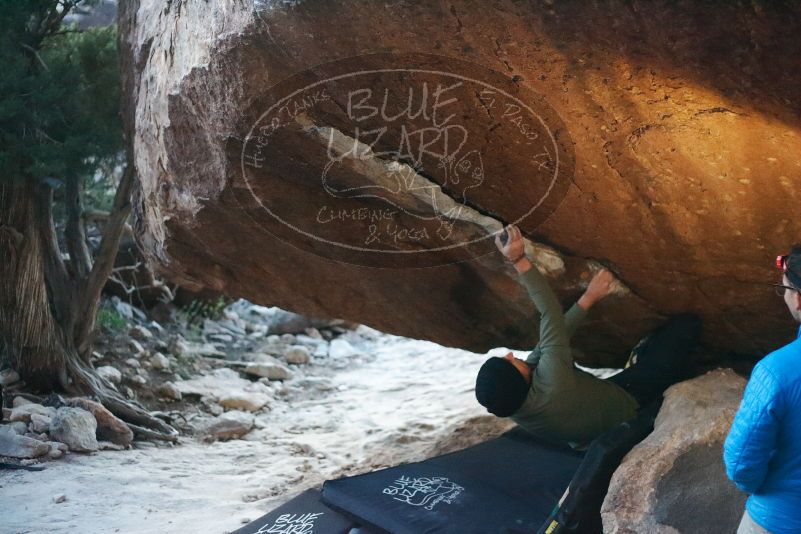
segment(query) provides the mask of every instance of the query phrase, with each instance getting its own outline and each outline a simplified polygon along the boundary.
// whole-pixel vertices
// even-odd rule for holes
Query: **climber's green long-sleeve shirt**
[[[574,447],[583,446],[617,424],[635,417],[638,405],[634,398],[614,383],[600,379],[574,367],[569,339],[587,313],[575,303],[565,315],[560,304],[544,278],[534,266],[519,276],[541,315],[539,343],[526,360],[533,367],[531,387],[523,404],[510,418],[531,433],[546,440],[570,443]]]

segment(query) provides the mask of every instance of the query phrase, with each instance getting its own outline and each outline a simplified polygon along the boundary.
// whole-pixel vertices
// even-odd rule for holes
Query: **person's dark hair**
[[[787,278],[794,287],[801,289],[801,243],[793,245],[789,253],[786,264],[787,268]]]
[[[511,362],[499,357],[491,357],[483,364],[478,373],[476,380],[475,392],[478,402],[494,415],[501,417],[508,417],[518,410],[525,400],[529,389],[527,381]]]

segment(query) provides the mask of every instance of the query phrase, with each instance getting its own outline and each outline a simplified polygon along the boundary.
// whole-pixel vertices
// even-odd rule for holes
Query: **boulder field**
[[[759,355],[792,337],[793,327],[769,284],[778,280],[772,262],[801,236],[797,207],[801,200],[800,51],[801,9],[776,2],[476,2],[268,1],[164,2],[137,0],[119,6],[127,124],[139,179],[134,196],[135,234],[150,262],[164,275],[189,287],[204,287],[316,317],[338,317],[389,332],[479,351],[498,346],[531,348],[537,337],[535,309],[492,245],[492,235],[508,222],[519,225],[540,268],[548,274],[565,305],[576,298],[598,265],[610,266],[623,282],[616,295],[598,306],[574,341],[579,362],[602,366],[620,365],[636,341],[669,314],[689,310],[703,316],[706,353]]]

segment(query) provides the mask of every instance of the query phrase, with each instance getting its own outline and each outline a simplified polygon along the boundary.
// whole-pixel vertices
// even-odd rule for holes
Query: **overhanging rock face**
[[[772,260],[801,235],[797,211],[801,178],[799,12],[769,4],[581,3],[478,3],[273,1],[161,2],[142,0],[121,5],[121,30],[135,158],[140,180],[135,202],[137,233],[147,255],[168,277],[311,315],[341,317],[391,332],[481,351],[494,346],[529,347],[536,341],[536,313],[512,273],[500,260],[490,238],[505,223],[517,223],[530,240],[529,249],[566,302],[577,297],[599,261],[614,268],[626,286],[598,307],[574,342],[584,363],[607,366],[624,360],[631,346],[666,314],[692,310],[705,318],[704,344],[714,349],[759,355],[792,335],[781,302],[770,290]]]

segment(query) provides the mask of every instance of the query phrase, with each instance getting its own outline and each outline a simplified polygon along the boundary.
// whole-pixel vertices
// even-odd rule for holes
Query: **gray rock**
[[[338,338],[331,341],[328,350],[328,356],[333,359],[343,359],[363,355],[363,353],[354,347],[345,339]]]
[[[139,361],[137,359],[133,358],[129,358],[125,360],[125,364],[131,367],[135,368],[139,368],[141,365]]]
[[[0,427],[0,456],[25,459],[26,458],[37,458],[46,455],[50,450],[49,444],[29,437],[18,434],[6,424]]]
[[[154,369],[163,370],[170,368],[170,361],[163,353],[157,352],[151,357],[150,362]]]
[[[204,432],[206,439],[214,441],[221,440],[236,439],[248,433],[254,426],[255,419],[252,414],[242,411],[230,411],[216,417],[206,425]]]
[[[309,363],[311,356],[309,350],[304,346],[300,345],[296,345],[289,348],[284,357],[287,362],[291,364],[301,365]]]
[[[11,369],[6,369],[1,371],[0,372],[0,387],[3,387],[11,385],[19,381],[20,377],[18,373]]]
[[[182,395],[180,391],[173,382],[165,382],[156,390],[161,397],[173,400],[182,400]]]
[[[36,413],[31,414],[30,423],[30,427],[32,431],[37,433],[41,433],[49,431],[51,421],[50,417]]]
[[[143,376],[139,375],[135,375],[130,378],[130,382],[138,386],[142,386],[146,384],[148,382],[147,381]]]
[[[12,409],[10,417],[10,421],[22,421],[26,423],[30,422],[30,418],[33,413],[46,416],[51,418],[55,416],[56,412],[55,408],[43,406],[39,404],[31,403],[29,404],[23,404]]]
[[[252,376],[267,378],[270,380],[287,380],[292,378],[292,373],[284,366],[280,364],[270,363],[251,363],[246,366],[243,371]]]
[[[322,335],[318,329],[313,327],[305,328],[305,332],[309,337],[323,341],[324,341],[324,339]]]
[[[122,379],[122,375],[120,371],[116,368],[112,366],[109,365],[105,366],[101,366],[96,369],[97,374],[110,382],[114,384],[120,384]]]
[[[66,444],[72,451],[85,452],[92,452],[98,450],[98,443],[96,439],[97,422],[94,416],[89,412],[79,408],[63,407],[58,409],[51,422],[50,429],[51,436],[55,439]]]
[[[740,402],[745,381],[729,369],[713,371],[695,379],[677,384],[668,389],[652,433],[630,451],[614,474],[602,507],[603,531],[608,534],[651,533],[736,533],[746,497],[726,477],[722,460],[722,446]]]
[[[165,330],[159,323],[155,321],[150,321],[152,322],[148,323],[150,327],[151,328],[157,332],[157,333],[162,334],[166,331]]]
[[[152,332],[145,327],[140,325],[136,325],[129,330],[129,334],[132,338],[143,341],[152,340],[153,336]]]
[[[55,494],[52,499],[55,504],[59,504],[63,503],[67,501],[67,498],[65,494]]]
[[[15,421],[7,424],[2,427],[8,429],[6,430],[11,430],[18,434],[23,435],[28,431],[28,426],[25,422],[21,421]]]
[[[111,300],[112,305],[119,314],[130,320],[136,318],[140,320],[146,320],[145,314],[140,310],[120,300],[118,297],[114,296]]]
[[[169,346],[169,352],[178,357],[184,357],[189,355],[190,351],[190,346],[188,342],[184,339],[180,337],[175,337],[170,341]]]
[[[137,357],[141,357],[147,353],[146,349],[135,339],[129,339],[128,342],[130,348],[133,354]]]
[[[22,405],[27,404],[34,404],[34,402],[27,399],[21,396],[15,396],[12,402],[12,407],[15,408]]]
[[[93,415],[97,423],[96,438],[100,440],[109,441],[124,447],[129,446],[133,440],[133,433],[129,426],[114,415],[100,403],[96,401],[86,398],[79,397],[67,399],[67,402],[69,406],[87,411]]]

